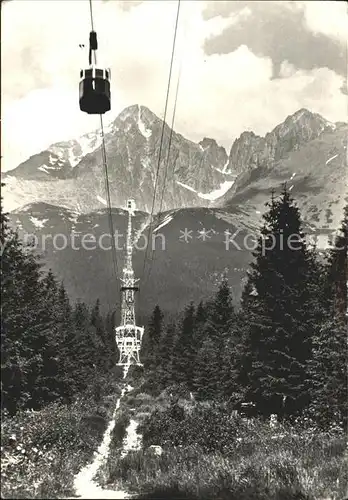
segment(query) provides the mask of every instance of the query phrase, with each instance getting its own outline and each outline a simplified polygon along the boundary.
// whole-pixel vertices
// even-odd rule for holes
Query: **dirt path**
[[[112,434],[115,424],[116,414],[119,408],[122,397],[133,389],[132,387],[128,385],[122,389],[121,395],[117,402],[112,418],[104,434],[102,442],[94,456],[92,463],[84,467],[75,477],[74,486],[76,494],[73,498],[98,499],[126,499],[131,497],[128,493],[122,490],[107,490],[100,487],[94,480],[94,478],[101,466],[108,459],[109,450]],[[133,444],[135,431],[133,430],[134,424],[130,430],[127,429],[126,448],[133,448]],[[123,378],[125,379],[127,375],[129,367],[125,366]],[[131,433],[131,436],[127,436]]]

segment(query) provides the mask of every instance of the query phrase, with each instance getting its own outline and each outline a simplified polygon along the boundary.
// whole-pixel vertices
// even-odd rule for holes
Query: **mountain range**
[[[127,213],[123,209],[128,198],[135,198],[137,210],[134,222],[136,237],[140,242],[151,226],[154,234],[161,234],[165,241],[165,250],[158,248],[149,252],[144,263],[145,252],[140,248],[134,251],[134,264],[136,275],[141,278],[139,311],[142,318],[157,303],[170,312],[182,307],[191,299],[195,301],[210,296],[222,274],[227,272],[235,300],[239,299],[243,280],[248,264],[252,258],[250,251],[243,243],[246,235],[257,230],[272,189],[279,190],[284,181],[296,200],[303,216],[306,232],[319,235],[318,248],[326,247],[328,235],[339,227],[344,205],[348,202],[347,138],[348,124],[333,123],[303,108],[287,118],[264,137],[245,131],[233,143],[229,154],[210,137],[196,144],[173,131],[145,106],[134,105],[125,109],[105,131],[105,138],[113,212],[114,227],[125,233]],[[92,303],[99,297],[106,308],[111,308],[119,303],[118,283],[112,276],[111,252],[98,248],[94,251],[71,248],[71,235],[93,234],[97,240],[108,230],[100,131],[94,131],[78,139],[54,144],[3,175],[5,208],[10,211],[11,222],[22,233],[34,233],[39,239],[38,250],[44,254],[44,262],[64,281],[71,296]],[[69,242],[64,250],[58,250],[50,243],[43,245],[43,235],[58,235]],[[227,250],[225,230],[235,234],[240,250],[231,245]],[[152,222],[148,214],[151,210],[157,169],[159,173],[154,210],[156,217]],[[124,251],[120,249],[118,255],[120,275]],[[161,138],[163,126],[164,133],[161,147]]]
[[[127,108],[104,131],[112,206],[124,207],[128,198],[134,198],[139,210],[151,212],[156,175],[158,170],[157,189],[155,211],[191,206],[204,206],[232,185],[234,176],[226,172],[228,157],[226,151],[212,139],[205,138],[198,144],[188,140],[173,131],[145,106],[134,105]],[[23,198],[28,202],[42,201],[86,213],[106,206],[106,201],[101,132],[97,130],[78,139],[54,144],[44,151],[31,157],[16,168],[4,175],[4,181],[9,186],[8,202],[11,210],[23,204]],[[168,146],[170,141],[170,153],[168,157]],[[163,140],[161,145],[162,130],[163,126]]]

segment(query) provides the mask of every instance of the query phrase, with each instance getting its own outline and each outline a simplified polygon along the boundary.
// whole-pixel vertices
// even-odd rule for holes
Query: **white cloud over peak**
[[[314,0],[308,1],[300,2],[304,7],[306,21],[308,28],[314,32],[327,35],[345,43],[347,43],[348,35],[348,5],[342,1],[323,1]]]
[[[281,79],[272,79],[272,59],[255,54],[243,43],[232,53],[207,55],[204,51],[204,39],[220,33],[233,23],[237,24],[250,15],[248,6],[228,17],[217,16],[207,21],[201,16],[206,3],[195,0],[185,1],[181,2],[175,61],[173,70],[170,102],[166,122],[171,123],[175,92],[180,70],[180,80],[175,127],[176,131],[193,140],[200,140],[203,136],[213,137],[229,149],[234,138],[247,129],[263,135],[299,108],[306,107],[333,121],[345,119],[345,96],[339,91],[344,79],[328,68],[319,68],[308,71],[299,70],[283,61]],[[2,25],[2,74],[3,166],[4,170],[14,167],[29,156],[58,141],[72,138],[98,127],[99,117],[92,117],[80,112],[78,105],[79,68],[87,63],[87,53],[79,48],[79,43],[87,44],[90,27],[89,8],[87,0],[51,0],[47,2],[40,0],[14,0],[3,6]],[[137,103],[147,106],[159,116],[163,116],[177,7],[177,1],[146,1],[125,11],[119,2],[94,2],[95,21],[99,44],[98,57],[100,63],[112,68],[112,111],[105,116],[105,123],[115,118],[124,107]],[[306,14],[313,29],[322,29],[322,15],[312,8]]]

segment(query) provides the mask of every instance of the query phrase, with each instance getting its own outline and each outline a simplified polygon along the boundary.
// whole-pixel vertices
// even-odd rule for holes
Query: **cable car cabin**
[[[110,77],[110,70],[106,69],[98,69],[93,67],[91,68],[80,71],[79,98],[80,110],[89,114],[103,114],[111,109]]]

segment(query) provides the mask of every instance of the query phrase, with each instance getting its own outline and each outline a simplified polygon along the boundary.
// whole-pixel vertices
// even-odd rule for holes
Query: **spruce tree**
[[[23,244],[20,240],[17,233],[10,228],[8,218],[1,207],[1,299],[1,364],[2,386],[2,407],[8,409],[12,414],[22,408],[38,409],[51,401],[62,399],[66,402],[70,402],[76,393],[95,384],[96,375],[106,368],[106,358],[105,347],[101,339],[102,319],[96,307],[93,319],[95,326],[90,324],[90,312],[84,304],[77,304],[73,312],[63,284],[59,286],[51,271],[44,275],[39,257],[35,256],[31,247]]]
[[[12,413],[16,412],[18,408],[24,407],[28,404],[35,404],[33,397],[37,379],[42,367],[40,352],[45,344],[45,339],[42,309],[43,298],[41,280],[41,264],[33,254],[31,247],[25,247],[20,240],[17,233],[10,228],[6,214],[2,212],[1,231],[2,254],[1,259],[1,339],[2,361],[2,404]]]
[[[105,342],[105,337],[104,322],[100,312],[100,301],[98,298],[97,300],[93,309],[92,308],[91,317],[91,324],[95,329],[97,336],[101,339],[104,344]]]
[[[159,306],[156,305],[151,316],[148,327],[145,333],[141,352],[141,356],[143,360],[144,366],[146,370],[150,370],[156,365],[157,361],[157,351],[162,333],[163,321],[163,314]]]
[[[69,349],[69,364],[71,368],[70,377],[72,384],[71,390],[74,392],[83,391],[88,387],[95,375],[97,368],[96,354],[95,350],[100,346],[100,343],[97,344],[93,328],[90,324],[90,312],[87,306],[81,302],[77,302],[73,310],[73,328],[70,333],[70,337],[65,348]]]
[[[265,222],[254,254],[255,260],[251,265],[246,289],[249,296],[244,295],[242,312],[247,322],[247,334],[245,339],[244,358],[241,362],[247,381],[247,398],[255,403],[259,411],[267,416],[272,413],[295,414],[300,412],[309,404],[309,386],[306,372],[311,358],[312,338],[315,332],[312,313],[315,296],[318,271],[313,256],[307,249],[301,226],[301,217],[298,209],[294,204],[285,186],[278,200],[272,195],[271,203],[267,203],[269,210],[264,216]]]
[[[60,393],[62,398],[65,403],[71,402],[77,391],[75,376],[77,359],[75,353],[74,345],[75,333],[75,325],[73,319],[73,311],[63,283],[61,283],[58,290],[58,303],[56,320],[59,331],[58,364],[58,377],[60,388]]]
[[[198,304],[196,311],[195,320],[195,336],[194,334],[196,350],[198,351],[202,345],[204,340],[203,333],[203,329],[204,325],[208,318],[208,309],[206,304],[202,301]]]
[[[100,312],[100,302],[98,298],[91,313],[91,324],[94,329],[95,334],[100,346],[99,357],[98,362],[99,360],[98,366],[103,370],[107,370],[111,368],[112,364],[112,359],[108,344],[107,339],[105,328],[105,323],[103,318]]]
[[[347,326],[333,318],[324,322],[314,340],[313,355],[313,360],[311,364],[312,385],[311,396],[311,409],[313,417],[319,423],[325,427],[335,424],[342,425],[347,429],[348,402],[347,404],[347,385],[348,381],[347,372]]]
[[[234,348],[237,340],[236,323],[236,316],[234,311],[230,289],[227,278],[225,276],[221,282],[212,304],[211,315],[211,320],[214,325],[216,334],[215,341],[218,373],[212,375],[217,380],[216,391],[216,397],[224,398],[227,391],[228,395],[234,385],[232,368],[234,355]]]
[[[41,305],[42,310],[40,315],[42,323],[41,327],[42,331],[42,345],[40,349],[41,370],[35,384],[35,389],[32,396],[33,402],[35,401],[37,407],[41,407],[46,403],[59,399],[61,395],[61,387],[59,377],[59,351],[62,339],[61,317],[58,285],[50,269],[48,273],[42,280],[42,287],[43,299]]]
[[[115,326],[116,328],[115,317],[116,314],[114,310],[113,312],[108,312],[105,319],[105,344],[109,352],[110,356],[110,363],[113,367],[118,361],[118,355],[119,357],[118,349],[116,343],[116,337]]]
[[[314,416],[320,424],[327,426],[333,423],[347,425],[348,406],[347,401],[347,364],[348,360],[347,351],[347,271],[348,221],[348,207],[344,208],[344,217],[340,233],[336,236],[333,246],[330,251],[328,262],[324,289],[326,294],[328,304],[327,315],[313,341],[313,358],[310,373],[312,378],[311,407]]]
[[[196,356],[193,383],[195,392],[199,400],[215,400],[217,397],[217,382],[216,375],[219,371],[220,367],[216,355],[216,346],[212,338],[208,337],[203,342],[202,346]]]
[[[182,321],[176,338],[173,359],[173,377],[176,383],[183,383],[190,387],[192,386],[193,375],[194,371],[194,362],[197,353],[195,347],[194,335],[195,319],[195,308],[192,302],[185,308]]]
[[[157,355],[158,362],[154,372],[152,376],[154,376],[156,380],[158,385],[158,389],[163,390],[168,386],[172,385],[173,381],[173,363],[174,349],[176,334],[175,324],[168,324],[165,328],[161,337],[158,348],[157,352],[158,356]]]
[[[232,299],[230,289],[227,278],[225,276],[221,282],[218,289],[213,301],[211,310],[210,317],[215,326],[223,333],[226,329],[226,327],[229,323],[233,317],[234,309],[233,311]]]
[[[233,322],[230,327],[230,334],[225,343],[222,359],[222,365],[223,369],[220,384],[221,389],[220,390],[224,399],[228,399],[233,406],[235,406],[244,399],[245,393],[245,388],[247,384],[246,378],[248,371],[242,364],[243,360],[247,359],[244,355],[244,350],[246,347],[246,329],[243,315],[240,313],[235,315]]]
[[[32,247],[24,245],[20,240],[17,233],[10,228],[7,215],[1,211],[1,241],[2,245],[1,266],[1,285],[2,299],[1,322],[2,376],[2,403],[11,413],[15,413],[18,409],[28,407],[37,409],[47,403],[60,397],[59,377],[57,375],[57,348],[59,340],[59,335],[56,329],[57,287],[51,271],[44,277],[39,257],[34,255]]]
[[[328,294],[331,299],[332,312],[339,323],[346,323],[347,319],[348,307],[347,280],[348,282],[348,205],[346,205],[344,209],[344,214],[340,230],[335,239],[334,244],[330,252],[329,260],[329,264],[327,276]]]

